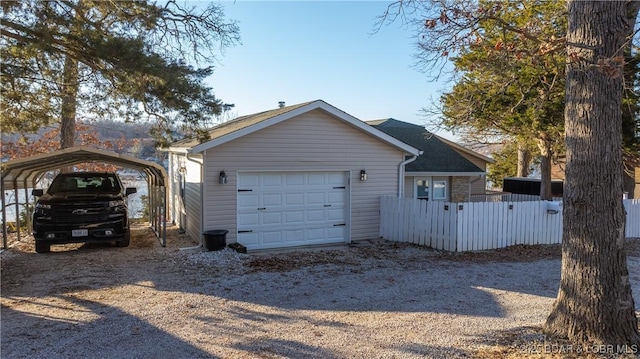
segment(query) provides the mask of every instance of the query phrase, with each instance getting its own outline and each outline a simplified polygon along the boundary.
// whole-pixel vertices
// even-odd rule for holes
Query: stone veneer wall
[[[451,197],[451,202],[467,202],[470,200],[469,195],[469,177],[451,177],[451,194],[450,199]]]

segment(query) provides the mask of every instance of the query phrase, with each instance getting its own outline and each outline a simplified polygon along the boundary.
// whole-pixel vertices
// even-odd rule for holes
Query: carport
[[[3,249],[7,249],[7,238],[8,232],[6,216],[6,200],[5,191],[13,190],[16,198],[15,207],[18,241],[21,237],[19,201],[19,191],[24,190],[24,199],[29,199],[31,195],[28,191],[39,183],[47,172],[64,167],[82,163],[90,163],[94,162],[107,163],[137,170],[145,174],[148,190],[148,204],[150,225],[162,246],[166,246],[166,218],[167,208],[166,193],[167,173],[163,167],[153,162],[139,159],[114,152],[82,146],[78,146],[43,154],[11,160],[1,164],[0,186],[3,224]]]

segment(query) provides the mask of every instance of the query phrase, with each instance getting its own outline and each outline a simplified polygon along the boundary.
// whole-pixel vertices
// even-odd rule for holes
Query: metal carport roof
[[[161,245],[166,246],[166,192],[167,174],[165,169],[156,163],[120,154],[112,151],[102,150],[84,146],[77,146],[44,154],[40,154],[28,157],[14,159],[0,164],[1,172],[0,178],[3,224],[3,249],[7,249],[7,223],[6,219],[5,190],[14,190],[18,199],[18,189],[23,189],[28,199],[27,188],[34,188],[46,172],[60,168],[77,164],[94,162],[107,163],[138,170],[145,173],[148,187],[149,201],[149,217],[152,229],[161,240]],[[20,225],[18,225],[18,238],[20,238]],[[18,205],[16,200],[16,213],[19,213]]]

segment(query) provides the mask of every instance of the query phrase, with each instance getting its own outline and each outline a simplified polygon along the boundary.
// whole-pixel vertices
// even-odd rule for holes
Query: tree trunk
[[[552,153],[550,142],[546,139],[538,139],[538,145],[541,155],[540,172],[541,170],[540,193],[540,200],[552,200],[551,181]]]
[[[518,144],[517,155],[518,153],[517,166],[517,172],[516,177],[529,177],[529,168],[531,160],[531,155],[528,149],[523,144]]]
[[[614,345],[613,350],[630,350],[623,345],[639,345],[640,340],[626,261],[624,232],[625,216],[622,199],[621,109],[622,89],[622,63],[611,60],[620,55],[628,33],[627,2],[617,1],[588,1],[572,0],[568,2],[569,16],[567,39],[568,62],[567,67],[565,121],[565,137],[567,152],[566,181],[564,191],[564,212],[561,280],[558,295],[544,328],[545,334],[568,339],[575,343],[593,345]]]
[[[73,147],[75,143],[76,107],[77,107],[77,94],[79,89],[78,68],[78,61],[67,56],[64,63],[62,92],[61,109],[60,138],[60,148],[63,149]]]

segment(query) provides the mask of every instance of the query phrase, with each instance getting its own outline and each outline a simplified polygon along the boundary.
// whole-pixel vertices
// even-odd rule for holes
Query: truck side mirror
[[[137,189],[134,187],[127,187],[125,190],[125,196],[127,196],[131,194],[137,193]]]
[[[33,189],[32,191],[32,195],[38,197],[43,196],[44,192],[42,189]]]

